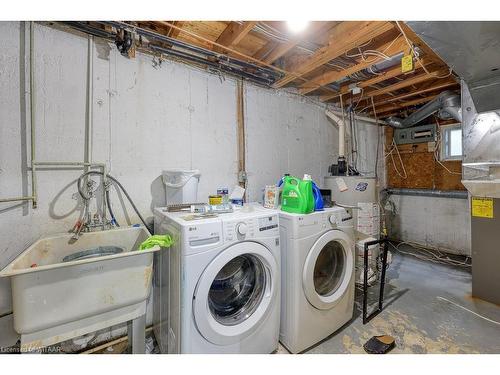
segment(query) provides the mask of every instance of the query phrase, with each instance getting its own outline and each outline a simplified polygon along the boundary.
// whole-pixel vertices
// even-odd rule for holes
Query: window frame
[[[461,123],[455,123],[451,124],[443,125],[439,126],[440,139],[439,143],[440,151],[440,161],[461,161],[463,158],[463,146],[461,155],[451,156],[447,155],[448,150],[447,149],[447,142],[445,134],[447,133],[450,134],[451,129],[460,129],[461,133],[461,138],[463,138],[463,131]]]

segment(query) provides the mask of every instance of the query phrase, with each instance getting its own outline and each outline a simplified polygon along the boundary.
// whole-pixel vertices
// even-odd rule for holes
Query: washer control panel
[[[278,229],[278,215],[272,215],[264,217],[226,221],[224,223],[224,241],[231,241],[247,239],[258,237],[275,236],[279,234]]]

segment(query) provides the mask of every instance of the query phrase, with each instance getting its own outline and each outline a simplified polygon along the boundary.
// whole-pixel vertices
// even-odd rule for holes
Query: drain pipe
[[[325,110],[325,115],[338,125],[339,135],[339,142],[338,151],[339,155],[338,158],[339,174],[344,174],[347,169],[345,157],[345,122],[339,117],[335,114],[329,110]]]
[[[356,120],[371,124],[372,125],[387,125],[387,123],[383,120],[376,120],[373,118],[368,117],[357,114],[354,114],[354,117]],[[329,109],[328,111],[334,114],[338,116],[336,117],[342,116],[342,112],[339,110]]]

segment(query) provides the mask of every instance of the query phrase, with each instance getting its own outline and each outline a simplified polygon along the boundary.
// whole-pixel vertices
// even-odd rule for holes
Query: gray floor
[[[393,252],[393,262],[388,270],[384,311],[367,324],[363,326],[361,316],[361,296],[358,289],[355,312],[352,320],[336,333],[306,352],[307,353],[364,353],[362,346],[371,336],[386,334],[393,336],[396,340],[396,347],[391,353],[500,353],[500,325],[481,318],[437,297],[443,297],[494,321],[500,322],[500,307],[471,297],[471,276],[467,269],[442,265],[420,260],[408,255]],[[371,295],[371,301],[376,301],[376,295]],[[282,347],[278,352],[285,351]]]

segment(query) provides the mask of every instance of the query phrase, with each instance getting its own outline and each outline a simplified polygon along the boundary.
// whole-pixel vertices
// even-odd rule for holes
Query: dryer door
[[[344,295],[350,286],[354,270],[353,241],[344,232],[337,230],[332,230],[322,235],[313,245],[308,254],[304,265],[303,274],[303,287],[306,297],[311,304],[318,309],[327,310],[335,306]]]
[[[279,283],[279,276],[277,263],[272,254],[265,246],[256,242],[246,241],[231,246],[220,253],[207,267],[198,281],[194,296],[193,304],[194,318],[199,331],[208,340],[215,344],[222,345],[227,345],[238,342],[253,332],[254,328],[267,317],[271,303],[275,301],[275,297]]]

